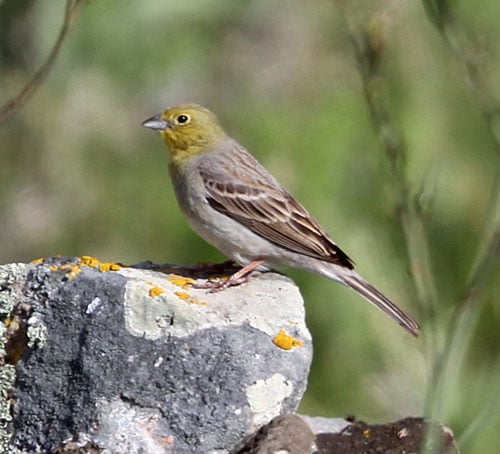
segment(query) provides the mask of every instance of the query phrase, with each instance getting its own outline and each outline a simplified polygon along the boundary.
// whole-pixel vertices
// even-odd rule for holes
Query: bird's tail
[[[354,271],[337,266],[336,264],[334,274],[325,270],[324,274],[340,282],[354,290],[367,300],[385,313],[414,336],[417,337],[421,326],[411,317],[403,311],[374,287],[367,282],[358,274]]]

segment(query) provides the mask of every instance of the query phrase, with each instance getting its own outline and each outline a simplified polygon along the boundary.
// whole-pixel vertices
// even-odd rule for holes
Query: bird
[[[223,282],[207,283],[212,287],[220,289],[245,282],[253,270],[264,271],[285,266],[306,270],[326,277],[349,287],[393,319],[416,338],[420,329],[419,324],[354,270],[354,263],[347,254],[340,249],[327,232],[252,154],[226,133],[215,114],[206,108],[197,104],[190,103],[171,106],[162,112],[142,122],[142,126],[158,132],[169,150],[169,172],[178,204],[191,228],[205,240],[242,267]]]

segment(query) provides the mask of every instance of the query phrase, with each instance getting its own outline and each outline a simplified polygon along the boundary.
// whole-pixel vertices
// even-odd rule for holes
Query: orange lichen
[[[77,274],[81,273],[81,269],[79,265],[74,265],[66,264],[68,265],[63,265],[59,268],[61,271],[65,271],[65,270],[69,271],[68,274],[68,279],[71,280],[75,278]]]
[[[110,262],[104,262],[100,264],[99,265],[99,271],[103,272],[112,271],[118,271],[122,268],[118,264]]]
[[[97,267],[101,272],[116,271],[120,270],[122,268],[119,264],[111,262],[102,262],[98,259],[94,257],[90,256],[82,256],[79,261],[80,264],[91,267]]]
[[[193,297],[189,299],[188,303],[193,304],[199,305],[202,306],[208,306],[208,303],[204,301],[201,301],[194,297]]]
[[[80,259],[80,264],[83,265],[91,267],[95,267],[99,265],[101,263],[97,258],[90,256],[82,256]]]
[[[59,266],[57,265],[52,265],[48,268],[54,272],[59,271],[66,272],[67,274],[68,279],[71,280],[75,278],[77,274],[81,272],[80,266],[77,264],[64,264]]]
[[[284,329],[280,329],[279,331],[273,339],[273,343],[279,347],[285,350],[289,350],[294,347],[301,346],[305,343],[303,341],[292,336],[288,335]]]
[[[96,268],[101,272],[112,271],[117,271],[120,269],[120,265],[115,263],[109,262],[102,262],[95,258],[90,256],[83,256],[78,259],[78,263],[74,264],[51,265],[49,268],[52,271],[64,271],[68,272],[68,279],[73,280],[81,271],[81,266],[86,266]],[[40,261],[45,259],[37,259],[35,263],[40,263]]]
[[[155,297],[165,292],[161,287],[154,285],[149,291],[149,296],[151,297]]]
[[[195,281],[191,278],[178,275],[172,273],[168,275],[168,279],[171,283],[184,289],[189,288],[187,287]]]
[[[188,304],[194,304],[203,306],[207,306],[209,304],[208,303],[204,301],[200,301],[200,300],[194,297],[191,297],[189,293],[182,291],[176,291],[175,294],[177,296]]]
[[[174,292],[176,296],[183,300],[188,299],[190,297],[189,293],[181,291],[178,291]]]

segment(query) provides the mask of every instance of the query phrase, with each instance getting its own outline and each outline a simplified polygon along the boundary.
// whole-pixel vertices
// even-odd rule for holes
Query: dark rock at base
[[[349,421],[340,419],[314,418],[292,414],[285,414],[277,417],[259,429],[236,448],[233,454],[262,454],[278,452],[292,454],[306,454],[310,453],[325,454],[341,453],[346,454],[403,454],[424,452],[424,446],[431,452],[437,454],[454,454],[459,452],[452,432],[448,427],[439,424],[431,423],[423,418],[408,418],[392,423],[376,425],[370,425],[360,421]],[[432,436],[427,440],[429,428]]]

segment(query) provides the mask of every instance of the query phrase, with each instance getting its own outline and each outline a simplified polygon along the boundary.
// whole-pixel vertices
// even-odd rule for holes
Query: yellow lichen
[[[60,271],[67,272],[68,278],[70,280],[74,279],[78,273],[79,274],[81,271],[81,267],[77,264],[64,264],[59,266],[57,265],[52,265],[48,268],[52,271]]]
[[[168,279],[171,283],[184,289],[188,288],[188,286],[194,282],[194,279],[187,277],[177,275],[172,273],[168,275]]]
[[[38,258],[31,261],[31,264],[40,264],[44,262],[44,258],[42,257],[40,258]]]
[[[98,259],[94,257],[90,256],[81,256],[79,263],[86,266],[93,267],[97,267],[101,272],[116,271],[120,270],[122,268],[119,264],[111,262],[102,262]]]
[[[197,298],[193,297],[191,297],[189,293],[182,291],[176,291],[175,294],[177,296],[188,304],[194,304],[203,306],[207,306],[208,304],[207,302],[203,301],[201,301]]]
[[[81,271],[81,266],[96,267],[102,272],[109,271],[117,271],[120,269],[120,265],[115,263],[107,262],[101,262],[97,259],[93,257],[89,256],[83,256],[79,258],[79,259],[77,264],[52,265],[48,268],[52,271],[68,271],[68,279],[71,280],[75,278]],[[44,261],[44,258],[34,260],[32,263],[40,263]]]
[[[177,291],[173,293],[181,299],[184,300],[190,297],[189,293],[181,291]]]
[[[189,301],[187,301],[191,304],[194,304],[202,306],[207,306],[208,304],[207,302],[198,300],[197,298],[193,297],[192,299],[191,297]]]
[[[81,268],[77,265],[76,265],[69,267],[68,279],[72,280],[73,279],[77,276],[76,275],[80,273],[81,272]]]
[[[151,297],[155,297],[163,293],[164,293],[164,291],[161,287],[157,286],[153,286],[149,291],[149,296]]]
[[[101,263],[97,258],[90,256],[82,256],[80,259],[80,264],[91,267],[95,267],[99,265]]]
[[[98,267],[101,272],[114,271],[119,271],[121,267],[118,264],[110,262],[104,262],[98,265],[100,266]]]
[[[279,347],[285,350],[289,350],[297,346],[301,346],[305,343],[303,341],[292,336],[288,335],[284,329],[280,329],[279,331],[273,339],[273,343]]]
[[[363,432],[363,436],[367,438],[370,437],[371,433],[370,429],[366,428],[368,429],[364,429]]]

